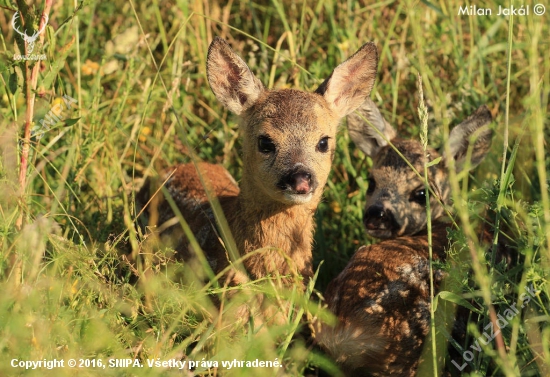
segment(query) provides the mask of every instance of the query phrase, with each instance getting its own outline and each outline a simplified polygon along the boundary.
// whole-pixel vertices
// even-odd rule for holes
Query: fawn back
[[[345,268],[328,286],[325,296],[329,309],[337,316],[337,326],[322,325],[317,338],[320,344],[352,375],[360,373],[377,376],[415,376],[424,341],[429,331],[430,309],[429,250],[428,246],[425,186],[423,181],[388,143],[389,140],[423,176],[424,163],[438,159],[439,153],[430,147],[427,162],[421,142],[396,138],[396,131],[384,120],[370,98],[361,106],[360,113],[372,126],[356,115],[351,116],[348,124],[352,138],[358,147],[373,159],[373,167],[370,174],[364,223],[368,233],[385,240],[377,244],[360,247]],[[490,146],[491,132],[486,126],[492,118],[488,109],[483,105],[475,113],[453,129],[450,135],[450,153],[458,170],[477,165],[484,158]],[[444,261],[448,242],[443,207],[434,196],[430,195],[432,226],[432,251],[434,260]],[[429,168],[428,181],[432,189],[445,206],[449,200],[448,169],[449,161],[443,159]],[[434,283],[436,292],[442,279],[442,272],[435,270]],[[380,133],[373,130],[373,125]]]
[[[306,282],[312,275],[312,235],[314,227],[313,215],[320,200],[330,169],[335,146],[335,138],[339,121],[358,107],[370,93],[375,81],[378,57],[375,45],[368,42],[351,57],[337,67],[314,93],[293,89],[267,90],[239,56],[235,54],[223,39],[216,37],[209,47],[207,62],[207,78],[216,97],[228,110],[239,116],[239,130],[242,137],[243,172],[239,190],[224,168],[204,163],[199,165],[204,181],[212,186],[214,195],[223,196],[220,202],[236,244],[244,265],[251,278],[256,279],[272,274],[303,276]],[[167,189],[190,226],[215,274],[229,266],[228,254],[219,236],[217,226],[198,174],[193,165],[185,164],[170,170],[174,173],[166,182]],[[186,260],[192,259],[197,252],[176,225],[164,232],[176,239],[175,249]],[[159,204],[159,217],[164,220],[174,216],[166,201]],[[234,273],[229,284],[242,283],[247,277]],[[149,199],[147,191],[141,201]]]

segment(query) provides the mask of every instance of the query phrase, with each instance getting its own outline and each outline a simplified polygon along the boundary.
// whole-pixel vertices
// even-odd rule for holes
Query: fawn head
[[[207,61],[207,74],[210,85],[217,99],[229,110],[240,117],[239,125],[243,141],[243,177],[240,185],[242,195],[253,195],[255,200],[275,202],[290,205],[307,203],[313,198],[319,198],[328,176],[335,145],[335,138],[339,121],[358,107],[370,93],[375,81],[378,59],[377,49],[373,43],[367,43],[351,57],[337,67],[315,92],[310,93],[294,89],[267,90],[240,57],[234,53],[223,39],[216,37],[210,45]]]
[[[348,125],[351,138],[360,149],[373,160],[373,166],[368,179],[368,189],[366,195],[366,205],[363,220],[368,234],[374,237],[386,239],[406,235],[412,235],[425,228],[427,222],[425,185],[423,180],[395,150],[388,142],[392,144],[423,178],[427,154],[428,163],[441,156],[436,150],[430,147],[424,152],[422,144],[418,141],[400,139],[391,125],[385,120],[372,100],[367,99],[357,113],[349,116]],[[492,137],[492,130],[487,126],[492,120],[491,114],[486,106],[481,106],[469,117],[453,129],[449,136],[450,155],[454,161],[457,172],[475,167],[482,161],[489,149]],[[444,215],[444,208],[437,199],[438,196],[443,205],[447,205],[449,201],[448,167],[450,163],[444,158],[428,168],[428,183],[437,197],[430,195],[431,219],[435,220]]]

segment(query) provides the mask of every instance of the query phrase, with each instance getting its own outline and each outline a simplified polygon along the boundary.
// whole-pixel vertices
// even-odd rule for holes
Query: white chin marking
[[[310,201],[313,195],[313,193],[311,192],[307,194],[300,194],[284,193],[284,196],[287,201],[294,204],[302,204],[306,203]]]

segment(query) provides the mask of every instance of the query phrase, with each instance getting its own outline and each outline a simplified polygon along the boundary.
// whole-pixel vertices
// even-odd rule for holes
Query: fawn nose
[[[291,186],[294,190],[295,191],[300,194],[304,194],[309,192],[311,188],[311,174],[306,172],[301,172],[295,174],[291,176]]]
[[[380,205],[372,205],[365,211],[363,219],[364,224],[367,230],[386,230],[391,228],[394,224],[395,220],[391,212],[386,209]]]
[[[278,184],[279,188],[292,191],[296,194],[307,194],[311,192],[315,189],[316,183],[312,173],[305,169],[299,168],[288,173],[282,177]]]

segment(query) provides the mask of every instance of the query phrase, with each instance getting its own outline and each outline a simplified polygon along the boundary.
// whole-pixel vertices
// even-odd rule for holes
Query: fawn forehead
[[[322,96],[314,93],[309,93],[292,89],[284,89],[282,90],[275,90],[266,92],[264,96],[252,107],[248,113],[249,124],[256,130],[257,135],[266,133],[270,136],[289,135],[293,135],[302,138],[310,136],[317,137],[321,134],[325,136],[334,136],[336,129],[335,119]]]
[[[397,182],[404,182],[406,187],[422,181],[405,160],[404,157],[423,177],[424,171],[425,153],[422,146],[419,142],[412,140],[393,139],[392,144],[400,151],[400,155],[389,145],[383,147],[373,160],[373,166],[372,173],[378,184],[385,182],[394,184]],[[442,163],[429,167],[429,174],[431,179],[434,179],[440,172],[442,168]],[[439,156],[438,152],[429,146],[427,152],[429,161],[433,160]]]

